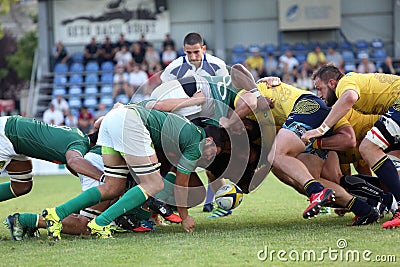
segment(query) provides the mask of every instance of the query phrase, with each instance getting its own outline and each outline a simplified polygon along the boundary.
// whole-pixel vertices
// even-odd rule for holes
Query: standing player
[[[0,117],[0,142],[2,146],[0,150],[0,171],[6,169],[10,177],[10,182],[0,184],[0,201],[11,199],[29,193],[32,187],[33,182],[32,177],[32,165],[31,161],[28,157],[40,159],[60,164],[66,164],[68,168],[73,174],[80,173],[97,180],[101,179],[103,173],[95,167],[83,157],[90,148],[91,144],[89,137],[76,128],[64,126],[55,126],[43,123],[34,119],[18,116]],[[92,140],[92,146],[97,141]],[[98,137],[93,135],[91,137]]]
[[[400,199],[400,180],[396,168],[390,158],[385,154],[384,150],[399,143],[398,138],[400,131],[400,100],[399,96],[400,80],[400,76],[376,73],[368,74],[349,73],[345,75],[336,67],[332,65],[324,65],[313,74],[314,83],[316,88],[325,99],[329,105],[333,106],[332,110],[326,118],[318,128],[305,133],[302,138],[306,143],[312,138],[316,138],[324,135],[338,120],[346,115],[348,111],[352,108],[364,114],[377,114],[382,115],[371,130],[367,134],[361,143],[359,149],[362,157],[376,174],[382,183],[388,188],[399,203]],[[400,227],[400,210],[398,210],[390,221],[383,223],[384,228]]]
[[[160,77],[163,82],[174,80],[185,77],[192,76],[195,74],[202,76],[225,76],[229,74],[228,70],[224,61],[216,57],[206,53],[206,46],[201,35],[195,32],[191,32],[185,36],[183,43],[183,50],[186,55],[177,58],[168,65],[163,72]]]
[[[226,64],[223,60],[219,58],[206,53],[207,48],[200,33],[192,32],[185,36],[183,43],[183,50],[186,55],[177,58],[168,65],[163,72],[160,77],[163,83],[165,82],[195,75],[206,76],[225,76],[229,74]],[[212,201],[214,196],[211,186],[208,186],[207,195],[203,211],[208,212],[212,211],[213,209]],[[224,216],[229,214],[221,210],[221,211],[217,213]]]
[[[47,224],[48,235],[56,240],[60,239],[60,233],[62,229],[61,220],[73,212],[95,204],[103,200],[112,199],[121,194],[125,187],[125,180],[129,171],[137,179],[138,185],[130,189],[115,203],[94,220],[87,224],[92,233],[102,238],[111,238],[110,225],[111,221],[128,211],[143,204],[149,196],[153,196],[162,190],[164,186],[159,170],[160,166],[155,150],[162,151],[177,168],[177,172],[175,184],[175,199],[179,214],[182,219],[183,228],[189,232],[193,231],[195,222],[193,217],[189,216],[187,209],[192,203],[194,195],[188,199],[188,189],[189,177],[199,163],[201,165],[200,159],[211,160],[217,151],[211,137],[206,137],[204,130],[196,126],[180,116],[155,110],[149,110],[136,105],[125,107],[121,106],[110,111],[104,118],[100,126],[98,144],[102,146],[102,154],[106,179],[104,184],[87,190],[78,196],[55,208],[49,208],[42,211]]]

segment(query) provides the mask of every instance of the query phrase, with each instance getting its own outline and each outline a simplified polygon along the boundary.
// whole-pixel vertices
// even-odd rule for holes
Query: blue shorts
[[[295,103],[291,113],[289,114],[288,118],[283,125],[282,128],[287,129],[293,132],[300,138],[306,131],[314,129],[320,126],[325,119],[329,113],[331,108],[327,106],[323,100],[316,96],[309,94],[299,97]],[[314,149],[312,146],[314,139],[312,139],[306,146],[304,153],[308,153],[316,155],[325,160],[327,158],[328,150],[322,149]],[[332,133],[332,129],[326,134],[328,135]]]

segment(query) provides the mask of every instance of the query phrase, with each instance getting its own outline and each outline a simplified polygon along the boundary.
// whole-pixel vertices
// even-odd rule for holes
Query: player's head
[[[339,81],[344,75],[337,67],[332,64],[325,64],[314,72],[312,76],[314,83],[316,89],[318,93],[318,96],[324,99],[328,106],[332,106],[337,100],[336,94],[335,93],[337,85]]]
[[[94,147],[92,146],[96,145],[98,137],[98,132],[99,132],[97,129],[96,131],[88,135],[90,142],[90,147]]]
[[[194,32],[187,34],[184,39],[183,48],[183,49],[189,60],[191,64],[194,64],[197,68],[200,67],[203,57],[203,55],[206,51],[206,47],[202,37],[199,33]]]

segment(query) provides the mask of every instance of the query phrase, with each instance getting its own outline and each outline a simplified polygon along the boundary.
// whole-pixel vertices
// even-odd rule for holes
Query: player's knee
[[[21,196],[27,194],[31,191],[32,187],[32,181],[24,182],[17,182],[11,181],[11,184],[12,190],[16,197],[17,196]]]
[[[374,150],[379,149],[379,147],[375,144],[366,138],[364,138],[361,143],[360,142],[359,149],[360,153],[363,158],[367,158],[365,157]]]

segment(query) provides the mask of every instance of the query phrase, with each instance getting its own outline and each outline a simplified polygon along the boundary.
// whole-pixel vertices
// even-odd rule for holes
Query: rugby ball
[[[223,209],[224,210],[231,210],[236,208],[241,204],[243,197],[243,193],[241,189],[235,184],[231,183],[223,185],[221,188],[219,188],[215,194],[215,200],[219,208]]]

